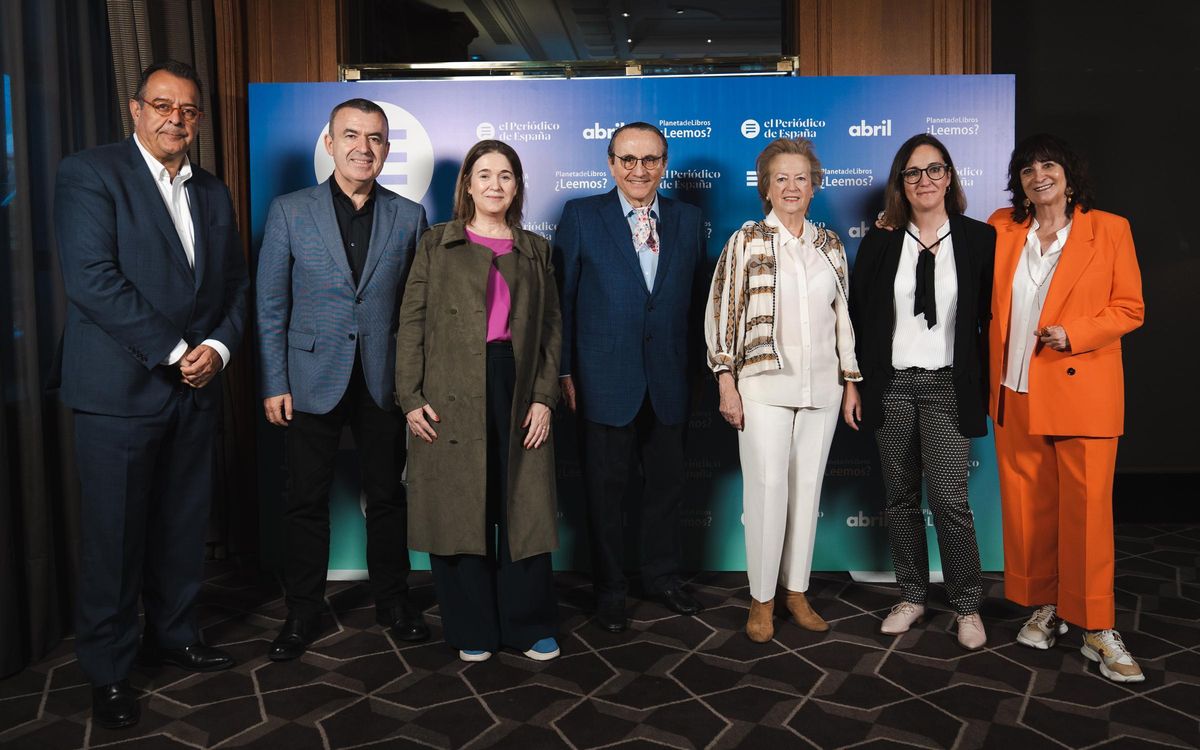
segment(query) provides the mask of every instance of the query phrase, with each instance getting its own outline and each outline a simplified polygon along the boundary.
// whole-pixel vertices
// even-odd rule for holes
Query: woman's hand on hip
[[[731,426],[740,431],[744,429],[744,415],[742,401],[732,374],[727,371],[721,373],[718,377],[718,385],[720,398],[719,405],[719,410],[722,416]]]
[[[538,402],[533,402],[530,406],[521,427],[528,429],[523,444],[525,449],[535,449],[541,447],[549,438],[552,415],[550,408],[545,404]]]
[[[842,413],[843,419],[848,426],[856,431],[859,430],[858,422],[862,420],[862,410],[861,399],[855,382],[846,381],[842,401]]]
[[[433,428],[431,422],[440,422],[440,418],[428,403],[421,407],[406,413],[406,420],[411,434],[428,443],[433,443],[437,438],[437,433]]]

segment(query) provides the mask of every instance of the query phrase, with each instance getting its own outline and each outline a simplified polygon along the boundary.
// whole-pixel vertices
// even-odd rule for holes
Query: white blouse
[[[742,396],[758,403],[796,408],[829,406],[840,402],[843,389],[839,379],[840,364],[836,346],[836,318],[834,306],[838,293],[834,272],[829,262],[812,243],[817,229],[806,220],[800,237],[793,236],[772,211],[765,219],[765,223],[777,227],[779,232],[779,250],[777,261],[775,332],[782,368],[769,370],[741,378],[737,387]]]
[[[905,233],[894,283],[894,315],[895,325],[892,344],[892,367],[899,370],[915,367],[928,370],[935,370],[953,365],[958,288],[950,224],[948,220],[935,232],[938,237],[946,236],[938,246],[934,257],[934,290],[936,301],[937,322],[932,328],[927,325],[925,314],[913,315],[916,283],[916,269],[921,246],[912,235]],[[919,231],[914,224],[909,224],[908,231],[919,237]]]
[[[1007,365],[1002,385],[1016,392],[1028,394],[1030,361],[1038,340],[1034,332],[1038,327],[1041,314],[1052,279],[1071,229],[1072,221],[1056,232],[1055,241],[1043,252],[1037,234],[1039,223],[1034,219],[1021,257],[1017,264],[1012,285],[1012,307],[1007,346]]]

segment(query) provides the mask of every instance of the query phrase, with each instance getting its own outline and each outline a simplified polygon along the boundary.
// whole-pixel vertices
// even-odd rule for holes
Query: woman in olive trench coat
[[[549,552],[557,547],[554,451],[549,414],[557,402],[561,322],[549,245],[542,237],[519,228],[524,186],[518,157],[506,143],[485,140],[470,149],[459,176],[453,221],[433,226],[419,242],[401,305],[397,335],[396,398],[413,432],[408,455],[408,547],[430,553],[446,639],[466,661],[482,661],[500,646],[511,646],[538,660],[557,656],[556,617]],[[507,285],[511,302],[508,326],[511,336],[511,406],[506,419],[488,418],[490,372],[499,343],[489,343],[487,296],[489,272],[494,266]],[[512,237],[512,253],[498,255],[476,240],[489,210]],[[489,191],[501,196],[503,178],[510,181],[511,202],[499,217]],[[507,421],[507,441],[488,433]],[[497,459],[501,442],[507,442],[507,463]],[[508,467],[503,492],[497,485],[504,462]],[[502,531],[498,550],[493,523]]]

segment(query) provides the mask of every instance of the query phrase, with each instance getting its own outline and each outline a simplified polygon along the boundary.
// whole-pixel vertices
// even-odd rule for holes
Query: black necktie
[[[943,235],[930,245],[926,247],[919,238],[906,228],[906,233],[915,240],[920,248],[916,268],[914,299],[914,316],[925,315],[928,329],[934,327],[937,323],[937,313],[935,291],[935,263],[936,257],[933,252],[950,233]]]

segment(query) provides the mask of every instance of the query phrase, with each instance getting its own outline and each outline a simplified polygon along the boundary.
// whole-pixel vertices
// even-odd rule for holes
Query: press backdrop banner
[[[731,76],[540,80],[504,79],[250,85],[252,231],[256,253],[272,198],[326,180],[334,167],[321,142],[332,106],[359,96],[378,102],[389,118],[391,149],[379,183],[425,206],[432,224],[450,218],[455,178],[464,153],[480,138],[507,141],[521,155],[526,177],[525,227],[552,240],[564,201],[615,188],[606,163],[606,144],[614,128],[640,119],[657,125],[667,136],[670,155],[661,191],[703,209],[710,263],[714,263],[726,239],[744,222],[763,217],[756,187],[755,157],[773,138],[798,136],[812,140],[825,171],[824,185],[810,205],[809,220],[837,231],[853,260],[860,240],[880,209],[890,162],[901,142],[920,131],[938,136],[951,151],[968,200],[968,215],[981,219],[1006,202],[1005,169],[1014,139],[1014,80],[1013,76],[778,77]],[[686,499],[682,519],[688,569],[745,570],[740,481],[735,433],[717,413],[715,386],[707,378],[697,385],[688,436]],[[890,571],[883,507],[883,489],[873,440],[839,425],[826,472],[814,561],[815,570]],[[556,420],[561,549],[554,557],[558,569],[588,568],[580,470],[571,419],[560,412]],[[332,506],[331,577],[353,577],[365,572],[365,537],[354,450],[347,444],[340,459]],[[991,436],[972,442],[970,492],[984,569],[1002,569],[998,488]],[[281,432],[261,426],[260,482],[266,560],[277,560],[285,481]],[[941,565],[929,522],[931,565]],[[637,503],[630,502],[626,521],[635,529]],[[637,538],[630,536],[627,548],[634,560]],[[428,562],[413,554],[417,568]]]

